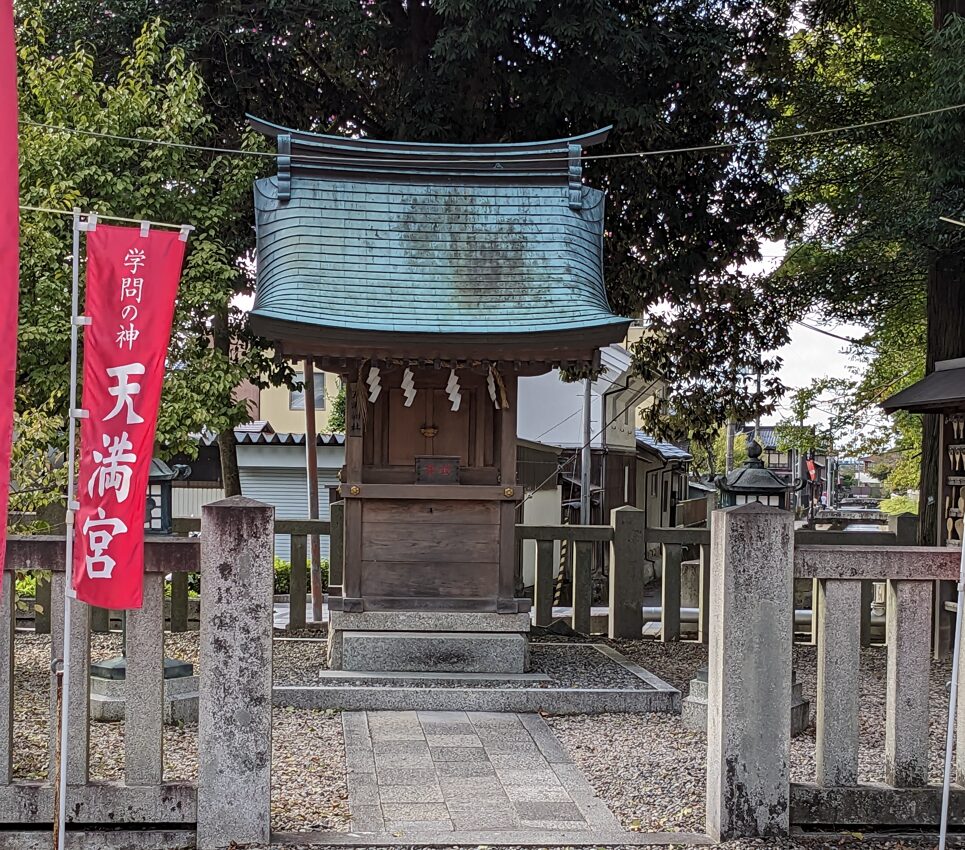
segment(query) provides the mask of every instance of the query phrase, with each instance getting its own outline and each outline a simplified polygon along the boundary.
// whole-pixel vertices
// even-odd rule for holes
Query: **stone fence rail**
[[[711,606],[709,626],[707,822],[710,835],[719,840],[745,836],[786,835],[791,827],[866,830],[876,827],[926,829],[937,827],[941,788],[928,785],[928,702],[934,583],[958,580],[959,550],[906,546],[896,547],[796,545],[791,515],[761,505],[748,505],[715,512],[711,548]],[[887,596],[886,652],[885,783],[859,783],[859,679],[864,583],[884,579]],[[793,585],[795,578],[816,581],[817,670],[816,721],[816,775],[814,783],[791,783],[789,777]],[[951,824],[965,825],[965,791],[952,793]],[[957,719],[959,740],[965,740],[965,684],[961,686]],[[965,746],[956,755],[956,782],[965,782]]]
[[[145,544],[144,606],[127,614],[124,750],[124,777],[119,782],[95,782],[90,780],[90,644],[92,607],[72,600],[67,718],[69,743],[66,753],[68,829],[87,830],[84,847],[108,846],[96,830],[130,828],[128,847],[196,846],[201,850],[237,843],[265,842],[269,839],[272,667],[273,508],[239,496],[204,506],[201,538],[148,538]],[[40,782],[14,779],[14,677],[15,571],[50,570],[49,615],[52,663],[62,655],[64,644],[64,539],[51,537],[9,538],[0,609],[0,728],[0,847],[35,846],[32,830],[51,829],[58,750],[57,677],[50,675],[48,778]],[[166,575],[182,575],[199,571],[207,594],[200,615],[199,734],[199,782],[166,782],[163,769],[164,673],[164,587]]]

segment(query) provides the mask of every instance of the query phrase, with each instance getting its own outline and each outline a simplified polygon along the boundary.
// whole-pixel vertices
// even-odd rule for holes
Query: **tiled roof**
[[[558,166],[534,176],[507,160],[507,168],[466,168],[462,174],[438,173],[440,157],[479,156],[481,146],[518,158],[525,145],[469,146],[420,146],[294,134],[290,173],[258,180],[255,185],[258,274],[253,316],[347,331],[417,332],[439,334],[524,334],[614,326],[614,339],[629,321],[611,313],[603,285],[602,254],[604,194],[580,182],[578,143],[569,168],[565,152]],[[373,162],[390,145],[400,146],[390,161],[410,165],[358,166],[359,155]],[[560,140],[555,147],[566,152],[568,140]]]
[[[670,443],[660,442],[641,431],[637,429],[636,434],[636,439],[638,446],[646,447],[655,451],[665,461],[673,460],[686,461],[692,461],[693,457],[690,453],[683,449]]]

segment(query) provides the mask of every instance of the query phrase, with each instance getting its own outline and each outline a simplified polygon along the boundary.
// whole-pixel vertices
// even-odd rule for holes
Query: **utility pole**
[[[580,483],[581,491],[580,524],[585,525],[590,525],[591,495],[591,474],[592,454],[591,450],[592,430],[592,382],[588,377],[584,383],[584,387],[581,459],[581,470]]]
[[[725,474],[731,472],[734,467],[734,448],[736,433],[736,423],[734,417],[729,417],[727,424],[726,439],[725,462]]]
[[[306,454],[309,518],[313,520],[319,519],[319,498],[317,452],[317,429],[316,422],[314,360],[310,357],[306,357],[303,364],[303,378],[306,431]],[[310,569],[312,620],[316,623],[321,623],[323,619],[323,594],[321,570],[320,542],[318,534],[313,534],[309,536],[310,546]],[[292,569],[303,568],[303,566],[293,564]]]

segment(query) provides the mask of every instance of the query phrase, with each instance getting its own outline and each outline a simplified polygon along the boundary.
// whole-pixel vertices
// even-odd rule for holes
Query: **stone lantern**
[[[763,449],[755,438],[747,445],[748,459],[743,465],[722,476],[717,477],[716,482],[720,495],[720,505],[725,508],[755,502],[784,509],[788,509],[788,497],[791,487],[787,481],[766,467],[760,459]]]
[[[755,502],[787,510],[789,494],[794,486],[767,468],[760,459],[763,450],[755,438],[748,446],[748,459],[742,466],[716,479],[722,509]],[[682,721],[691,728],[705,730],[707,721],[708,669],[704,664],[691,680],[689,694],[682,702]],[[792,694],[790,724],[791,737],[801,734],[807,725],[809,713],[809,703],[803,696],[801,684],[792,672]]]

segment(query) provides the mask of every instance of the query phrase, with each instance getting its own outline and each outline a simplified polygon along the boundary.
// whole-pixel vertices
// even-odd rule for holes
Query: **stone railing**
[[[927,786],[928,690],[934,582],[956,580],[960,553],[954,549],[878,546],[843,547],[796,544],[792,518],[788,513],[758,504],[715,512],[710,557],[710,595],[713,601],[709,616],[707,830],[716,841],[745,836],[786,835],[791,826],[916,827],[937,825],[940,788]],[[887,585],[887,702],[884,785],[858,783],[859,689],[863,583],[884,580]],[[816,782],[793,785],[789,779],[793,586],[795,579],[817,581],[817,650],[818,662]],[[952,823],[963,823],[965,801],[955,792]],[[958,781],[965,780],[965,750],[958,755]],[[965,709],[959,709],[959,730],[965,736]]]
[[[535,540],[537,549],[534,588],[535,624],[546,625],[552,620],[555,572],[558,565],[555,544],[564,540],[573,580],[573,629],[589,634],[591,621],[593,563],[603,545],[609,545],[608,573],[609,611],[608,635],[612,638],[639,638],[646,612],[649,619],[660,619],[659,640],[666,642],[679,641],[685,632],[682,613],[697,621],[694,637],[703,644],[708,639],[710,569],[709,562],[710,530],[706,528],[645,527],[645,512],[628,506],[612,511],[610,526],[559,525],[517,526],[517,540]],[[914,543],[915,519],[911,514],[890,518],[888,531],[849,532],[798,530],[795,534],[795,546],[882,547]],[[862,583],[862,643],[868,645],[871,639],[872,580]],[[644,609],[644,586],[655,577],[660,583],[661,603],[658,609]],[[936,617],[936,647],[950,645],[949,617]],[[656,575],[651,571],[646,553],[656,545],[660,553],[660,571]],[[819,617],[811,612],[809,630],[812,644],[816,637]],[[946,586],[944,595],[936,592],[937,606],[948,596]],[[697,556],[687,561],[689,553]]]
[[[191,845],[206,850],[233,843],[268,842],[270,818],[271,709],[272,666],[273,508],[239,497],[204,506],[201,538],[148,537],[145,544],[144,607],[128,613],[127,624],[123,782],[92,781],[89,773],[91,607],[81,602],[72,601],[67,750],[64,754],[68,782],[66,810],[69,830],[129,828],[136,831],[117,838],[117,846],[162,847]],[[49,766],[46,781],[27,781],[13,778],[14,752],[19,743],[14,734],[15,572],[50,572],[51,662],[61,657],[64,644],[64,538],[34,536],[8,538],[0,610],[7,626],[0,628],[0,828],[10,846],[35,846],[34,830],[51,828],[58,747],[56,676],[50,675]],[[164,677],[164,576],[200,572],[205,591],[200,627],[199,724],[199,777],[197,782],[166,782],[163,769]]]

